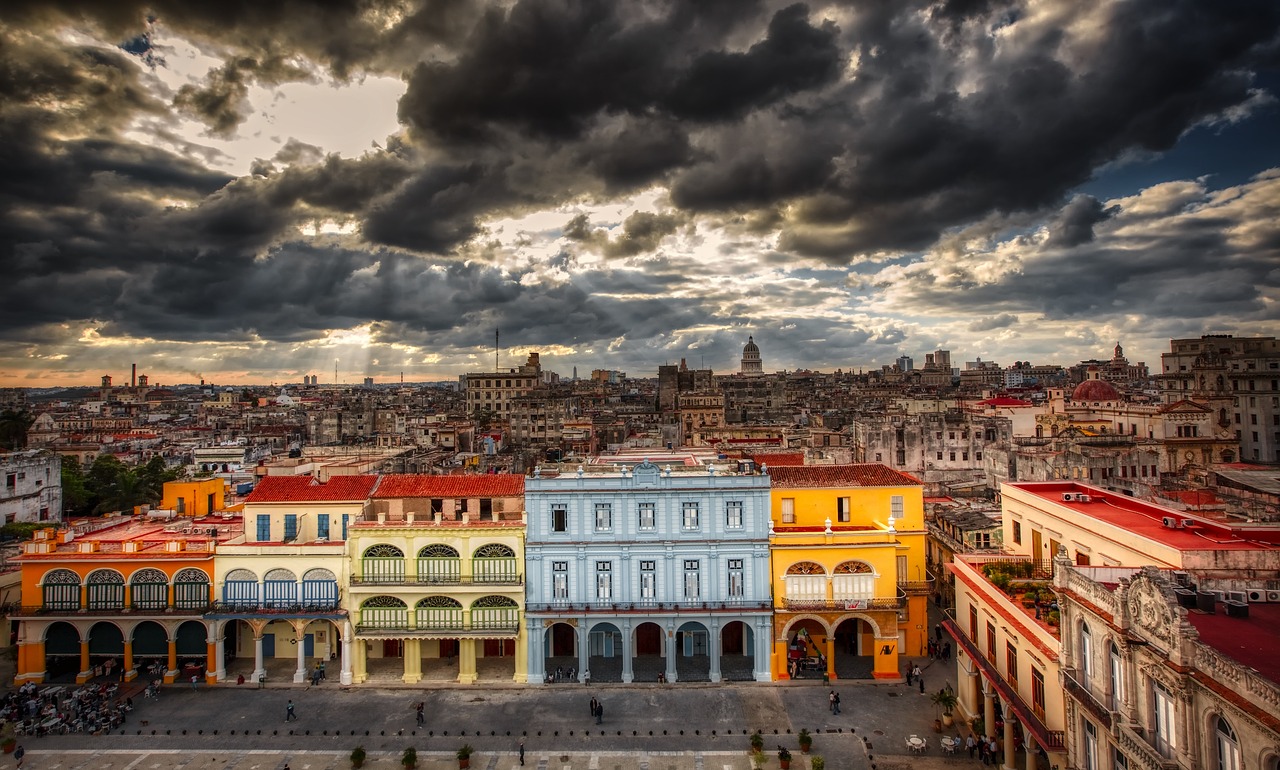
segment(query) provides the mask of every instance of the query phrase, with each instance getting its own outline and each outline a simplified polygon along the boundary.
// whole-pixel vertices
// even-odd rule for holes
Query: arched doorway
[[[207,629],[202,621],[185,621],[178,628],[176,634],[176,652],[178,660],[178,681],[186,682],[194,675],[203,679],[207,660]]]
[[[557,622],[546,630],[545,647],[546,652],[545,663],[545,670],[552,681],[568,681],[568,671],[578,667],[577,642],[577,628],[567,623]],[[556,677],[559,670],[559,678]]]
[[[167,667],[168,635],[163,625],[153,621],[143,621],[135,626],[132,632],[132,648],[135,667],[146,681],[162,676]]]
[[[698,681],[710,681],[710,635],[706,626],[699,622],[691,621],[683,624],[676,630],[676,669],[677,681],[685,682]]]
[[[511,681],[515,673],[516,635],[519,631],[520,615],[518,603],[513,598],[497,595],[478,597],[471,605],[471,629],[483,633],[513,634],[510,638],[487,638],[475,640],[469,643],[476,645],[476,680]]]
[[[720,668],[722,681],[754,681],[754,657],[755,651],[753,630],[747,623],[740,621],[732,621],[721,628]]]
[[[787,659],[788,674],[791,679],[821,679],[826,671],[827,665],[825,646],[827,631],[821,622],[813,618],[802,618],[793,624],[787,632]]]
[[[74,626],[65,622],[55,622],[47,627],[45,634],[45,656],[46,682],[73,682],[80,669],[80,634]]]
[[[406,603],[397,597],[382,595],[368,598],[362,602],[356,630],[386,634],[403,633],[408,627],[408,608]],[[382,638],[369,641],[366,665],[366,675],[368,679],[404,679],[404,643],[402,638]]]
[[[661,626],[653,622],[647,622],[637,625],[633,632],[635,639],[633,665],[633,676],[635,682],[657,682],[660,674],[665,675],[666,670],[665,653],[665,633]]]
[[[455,681],[459,673],[460,640],[457,636],[440,638],[434,635],[461,632],[464,626],[464,615],[462,603],[452,597],[437,595],[423,598],[415,604],[416,620],[416,629],[429,631],[433,636],[420,642],[420,652],[422,659],[422,679],[430,681]]]
[[[110,680],[117,680],[122,676],[124,651],[124,637],[120,628],[112,622],[98,622],[91,627],[88,635],[90,659],[90,669],[94,678],[103,677]]]
[[[839,679],[873,679],[875,644],[875,628],[865,620],[858,618],[847,618],[840,622],[835,631],[835,666],[836,674]]]
[[[596,682],[621,682],[623,654],[622,634],[618,627],[612,623],[598,623],[591,627],[588,636],[588,665],[592,680]]]

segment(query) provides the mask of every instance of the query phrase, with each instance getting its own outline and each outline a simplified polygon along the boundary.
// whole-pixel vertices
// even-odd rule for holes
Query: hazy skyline
[[[493,330],[501,328],[502,366],[517,367],[532,350],[561,375],[601,368],[652,377],[663,362],[734,372],[749,334],[761,346],[765,369],[866,369],[947,347],[956,366],[975,359],[1068,364],[1109,355],[1116,341],[1155,370],[1170,338],[1215,333],[1280,335],[1280,7],[1275,2],[958,0],[842,3],[395,0],[327,3],[16,0],[0,9],[0,244],[7,270],[0,288],[0,386],[93,385],[103,373],[126,378],[132,362],[155,382],[332,382],[335,360],[343,381],[438,380],[493,368]]]

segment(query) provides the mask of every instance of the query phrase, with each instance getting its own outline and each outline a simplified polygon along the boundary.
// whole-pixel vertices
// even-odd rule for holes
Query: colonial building
[[[1263,602],[1225,604],[1212,595],[1205,600],[1187,588],[1185,577],[1153,568],[1075,567],[1064,561],[1053,580],[1062,606],[1063,648],[1062,673],[1069,725],[1068,766],[1085,770],[1213,770],[1274,769],[1280,761],[1280,661],[1280,602],[1269,602],[1263,584],[1258,584]]]
[[[350,583],[347,601],[355,624],[352,677],[355,683],[392,679],[411,684],[424,680],[451,681],[467,684],[483,681],[526,681],[522,616],[524,607],[524,477],[508,473],[466,476],[383,475],[358,520],[353,520],[347,533]]]
[[[485,373],[469,373],[460,377],[460,386],[465,395],[468,413],[474,416],[487,413],[497,420],[510,421],[515,399],[531,392],[540,385],[542,372],[538,353],[530,353],[525,364],[505,372]]]
[[[770,536],[774,605],[772,673],[775,680],[825,674],[830,678],[899,678],[899,655],[924,655],[928,627],[926,605],[933,577],[925,571],[925,535],[922,488],[918,480],[879,464],[768,468],[772,480]]]
[[[632,468],[586,473],[582,468],[566,475],[546,476],[537,470],[524,486],[529,514],[527,638],[530,682],[542,682],[572,668],[580,681],[708,681],[769,679],[770,620],[768,546],[769,478],[765,475],[725,473],[710,467],[694,472],[642,462]]]
[[[3,480],[3,485],[0,489],[0,524],[24,522],[60,521],[62,516],[61,455],[53,452],[35,450],[0,454],[0,476]]]

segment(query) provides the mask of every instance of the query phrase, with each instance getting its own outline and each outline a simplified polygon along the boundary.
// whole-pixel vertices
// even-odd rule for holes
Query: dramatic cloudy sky
[[[0,21],[0,384],[36,386],[126,379],[130,362],[162,382],[292,382],[309,373],[344,380],[436,379],[493,367],[494,330],[500,328],[502,365],[514,366],[532,349],[561,374],[603,367],[649,377],[666,361],[733,371],[749,334],[761,345],[767,369],[871,367],[945,346],[956,360],[1067,362],[1108,355],[1118,339],[1132,358],[1156,363],[1169,338],[1207,333],[1280,334],[1280,5],[1273,0],[866,0],[810,4],[748,0],[349,0],[275,3],[264,0],[6,0]]]

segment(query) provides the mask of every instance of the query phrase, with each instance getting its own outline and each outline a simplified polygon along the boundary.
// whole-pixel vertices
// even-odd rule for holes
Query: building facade
[[[62,516],[61,455],[55,452],[43,451],[24,451],[9,453],[0,453],[0,478],[4,481],[0,490],[0,523],[60,521]]]
[[[697,472],[675,471],[646,462],[614,471],[545,476],[538,470],[525,483],[525,498],[529,516],[527,559],[528,573],[526,626],[530,682],[545,682],[571,670],[579,681],[708,681],[769,679],[770,621],[768,549],[769,479],[766,475],[723,473],[711,468]]]

